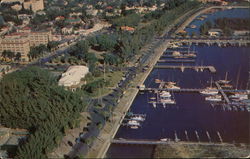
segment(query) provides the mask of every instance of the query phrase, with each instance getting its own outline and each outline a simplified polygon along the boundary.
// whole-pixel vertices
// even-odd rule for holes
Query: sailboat
[[[212,86],[212,79],[211,77],[211,82],[210,87],[208,87],[205,89],[199,92],[202,94],[205,95],[217,95],[219,93],[217,89],[213,87]]]
[[[231,81],[227,80],[228,72],[226,72],[225,79],[223,80],[216,81],[220,84],[227,84]]]
[[[215,96],[210,96],[205,98],[206,101],[217,102],[218,102],[222,101],[222,99],[221,95],[213,95]]]

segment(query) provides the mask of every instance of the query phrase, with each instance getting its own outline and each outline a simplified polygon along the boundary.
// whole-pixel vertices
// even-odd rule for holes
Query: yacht
[[[243,100],[247,100],[248,99],[248,95],[246,94],[242,94],[239,93],[229,96],[229,98]]]
[[[141,116],[135,116],[130,118],[132,119],[130,120],[140,121],[144,121],[146,119]]]
[[[177,103],[173,100],[169,98],[164,98],[166,99],[162,99],[160,100],[163,105],[166,104],[175,104]]]
[[[140,126],[140,123],[138,121],[134,120],[130,120],[130,122],[129,120],[127,124],[130,126]]]
[[[180,89],[180,87],[176,86],[176,85],[169,82],[167,82],[167,85],[166,83],[165,88],[170,89]],[[175,82],[174,81],[174,83],[175,83]]]
[[[215,96],[210,96],[205,98],[206,101],[217,102],[218,102],[222,101],[222,99],[221,95],[213,95]]]
[[[218,94],[218,90],[216,88],[208,87],[204,90],[203,90],[199,92],[203,95],[217,95]]]
[[[167,91],[162,91],[160,94],[161,99],[163,97],[164,98],[165,97],[169,97],[167,98],[171,97],[171,94]]]

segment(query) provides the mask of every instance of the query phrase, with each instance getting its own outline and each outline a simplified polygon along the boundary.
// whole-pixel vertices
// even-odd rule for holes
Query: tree
[[[19,51],[15,56],[15,60],[18,61],[20,61],[21,57],[21,53]]]
[[[15,53],[9,50],[4,50],[2,53],[2,57],[11,59],[11,60],[15,57]]]

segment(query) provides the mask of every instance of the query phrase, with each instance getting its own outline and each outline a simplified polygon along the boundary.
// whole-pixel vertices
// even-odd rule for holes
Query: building
[[[26,34],[24,33],[16,33],[14,34],[8,35],[1,39],[0,44],[0,55],[3,51],[7,50],[11,51],[15,53],[21,53],[21,60],[23,61],[27,61],[28,59],[28,54],[30,50],[30,46],[28,37],[24,35]]]
[[[23,5],[25,9],[30,9],[34,12],[36,12],[40,10],[44,10],[44,1],[42,0],[24,0],[24,1]]]
[[[61,30],[63,34],[69,34],[73,33],[73,27],[72,26],[68,26],[61,29]]]
[[[8,3],[19,2],[25,9],[29,9],[33,11],[34,12],[38,12],[36,11],[43,10],[44,8],[44,1],[42,0],[2,0],[1,3]]]
[[[59,80],[59,84],[60,86],[64,86],[73,90],[75,89],[78,84],[80,84],[82,78],[84,78],[89,71],[88,67],[84,66],[70,66],[64,74],[63,72],[61,79]]]
[[[221,29],[211,29],[208,31],[208,35],[211,36],[217,36],[221,35],[222,31]]]
[[[8,50],[11,51],[15,53],[21,53],[21,59],[22,61],[26,61],[28,60],[28,56],[30,49],[30,47],[35,46],[42,44],[46,45],[50,41],[52,41],[52,36],[51,31],[44,31],[36,32],[32,32],[30,28],[26,27],[23,28],[19,29],[18,29],[16,33],[14,33],[7,35],[0,39],[0,55],[4,50]]]

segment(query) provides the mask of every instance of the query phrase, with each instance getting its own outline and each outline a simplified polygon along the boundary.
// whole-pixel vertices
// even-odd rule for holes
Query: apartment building
[[[33,11],[34,12],[36,12],[40,10],[44,10],[44,0],[4,0],[0,1],[0,3],[8,3],[19,2],[19,3],[24,5],[22,6],[26,9],[29,9]]]
[[[4,50],[8,50],[17,53],[21,53],[21,60],[23,61],[27,61],[28,59],[28,54],[30,50],[30,46],[28,37],[23,34],[25,33],[17,33],[9,35],[8,35],[4,37],[4,38],[0,40],[0,55]]]
[[[52,36],[51,31],[47,31],[33,32],[28,28],[24,28],[22,29],[18,29],[18,32],[7,35],[3,37],[5,38],[1,38],[0,43],[0,54],[5,50],[9,50],[16,53],[20,52],[22,61],[27,61],[28,59],[28,54],[30,50],[30,47],[37,46],[41,44],[45,44],[44,45],[48,44],[49,41],[52,41]]]

